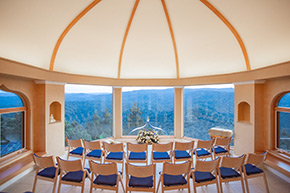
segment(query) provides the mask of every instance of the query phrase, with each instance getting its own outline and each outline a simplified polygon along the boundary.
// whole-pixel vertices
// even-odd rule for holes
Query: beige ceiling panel
[[[263,67],[283,62],[290,60],[290,0],[253,0],[233,1],[223,0],[215,1],[211,0],[210,2],[230,21],[239,33],[244,42],[248,52],[250,62],[252,69]]]
[[[173,46],[171,37],[165,14],[161,2],[162,1],[150,0],[140,1],[139,5],[137,9],[130,29],[125,47],[121,68],[121,78],[176,78],[176,66]]]
[[[180,1],[168,0],[168,6],[169,12],[172,19],[172,23],[176,39],[179,56],[180,66],[180,76],[185,77],[200,76],[218,74],[228,73],[247,70],[244,60],[242,52],[237,41],[234,36],[224,23],[209,9],[199,1],[181,0]]]
[[[22,0],[18,1],[0,0],[0,56],[9,59],[18,61],[42,68],[49,69],[49,64],[51,55],[56,42],[60,35],[66,27],[74,18],[81,11],[92,1],[90,0],[84,0],[80,1],[74,0]]]
[[[118,62],[122,41],[134,2],[130,0],[118,1],[120,0],[107,0],[99,3],[91,10],[72,28],[63,41],[57,54],[54,69],[57,71],[64,71],[69,73],[78,74],[117,78],[118,68]]]

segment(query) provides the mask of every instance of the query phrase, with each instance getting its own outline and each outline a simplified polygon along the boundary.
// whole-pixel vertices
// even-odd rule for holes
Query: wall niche
[[[246,102],[242,102],[238,104],[238,121],[241,122],[246,122],[250,123],[250,105]]]
[[[61,122],[61,104],[59,102],[55,101],[51,103],[50,106],[49,121],[49,123],[60,122]]]

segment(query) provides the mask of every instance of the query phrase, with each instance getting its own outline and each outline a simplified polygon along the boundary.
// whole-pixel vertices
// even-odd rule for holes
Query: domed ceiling
[[[13,60],[44,69],[66,73],[125,79],[129,78],[182,78],[232,73],[256,69],[284,62],[290,61],[290,0],[172,0],[42,0],[0,0],[0,57]]]

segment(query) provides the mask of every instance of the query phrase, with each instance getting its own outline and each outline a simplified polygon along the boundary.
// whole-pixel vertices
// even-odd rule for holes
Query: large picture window
[[[276,144],[278,149],[285,151],[290,152],[290,93],[286,93],[288,94],[283,95],[279,101],[277,107],[275,108],[276,114],[277,136],[277,142]]]
[[[25,126],[24,125],[25,113],[26,109],[20,97],[13,93],[0,90],[0,138],[1,142],[0,151],[0,158],[11,153],[19,150],[25,147],[24,142],[24,130]]]
[[[184,88],[184,136],[189,137],[205,140],[211,139],[208,133],[208,130],[214,127],[218,127],[220,128],[234,130],[234,86],[231,84],[224,84],[222,85],[193,86]],[[233,144],[233,138],[232,140],[232,146]]]
[[[112,87],[104,86],[78,85],[69,84],[65,86],[65,137],[68,137],[70,139],[84,139],[89,141],[94,140],[100,139],[112,136]]]
[[[162,87],[122,87],[122,103],[123,131],[123,135],[138,135],[139,130],[135,128],[141,127],[146,124],[147,120],[153,127],[157,127],[159,129],[155,129],[159,135],[174,135],[174,88]]]

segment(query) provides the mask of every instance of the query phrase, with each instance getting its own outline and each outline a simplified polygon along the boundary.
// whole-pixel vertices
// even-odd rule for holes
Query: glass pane
[[[278,107],[289,107],[290,109],[290,93],[288,93],[284,95],[280,100],[278,104]]]
[[[184,136],[189,137],[205,140],[211,139],[208,133],[209,128],[217,127],[227,129],[234,130],[234,89],[232,84],[228,85],[217,85],[199,86],[185,87],[184,92]],[[233,144],[233,138],[232,140],[232,146]]]
[[[100,139],[112,136],[112,87],[99,86],[81,85],[66,85],[65,88],[65,137],[68,137],[70,139],[84,139],[89,141],[93,140]]]
[[[0,156],[2,157],[10,153],[18,150],[24,148],[23,133],[23,122],[24,112],[18,112],[16,113],[0,114],[1,119],[0,130],[0,137],[1,141]]]
[[[19,96],[13,93],[9,92],[7,92],[0,90],[0,109],[6,108],[10,108],[23,107],[23,103]]]
[[[122,89],[122,97],[123,135],[137,135],[142,128],[156,131],[160,135],[174,135],[174,88],[156,87],[158,88],[150,87],[126,87]]]
[[[290,113],[286,112],[278,112],[278,144],[278,148],[288,151],[290,151]]]

